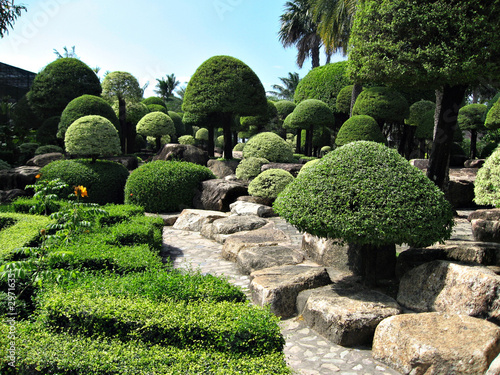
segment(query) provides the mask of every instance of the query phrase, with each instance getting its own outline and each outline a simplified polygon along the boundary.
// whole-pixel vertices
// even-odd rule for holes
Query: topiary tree
[[[43,122],[43,124],[37,129],[36,134],[36,141],[43,145],[58,144],[58,138],[56,135],[58,131],[58,125],[60,121],[60,116],[53,116]]]
[[[147,106],[152,105],[159,105],[167,109],[166,105],[163,99],[156,97],[152,96],[154,97],[149,97],[142,100],[141,102]]]
[[[360,141],[348,144],[333,151],[325,156],[313,167],[306,170],[284,189],[272,206],[278,214],[300,230],[322,237],[334,238],[361,246],[365,263],[364,276],[365,284],[374,284],[376,280],[375,265],[378,247],[406,243],[412,246],[424,247],[449,238],[452,232],[453,223],[453,211],[443,193],[419,170],[411,165],[394,150],[374,142]]]
[[[161,147],[161,140],[162,136],[167,135],[171,136],[175,134],[175,128],[174,123],[169,116],[162,112],[151,112],[143,117],[138,123],[136,129],[137,133],[141,135],[146,136],[154,137],[156,142],[156,151],[158,152]]]
[[[235,174],[238,179],[247,180],[252,179],[256,177],[261,173],[261,169],[262,165],[270,163],[268,159],[257,157],[249,157],[241,160],[236,169]]]
[[[148,104],[150,105],[146,105],[150,113],[151,112],[161,112],[167,114],[168,114],[168,112],[166,108],[164,106],[156,104]],[[142,104],[144,104],[143,101]]]
[[[199,128],[195,135],[195,140],[202,144],[202,145],[206,145],[206,144],[209,139],[209,130],[205,128]]]
[[[376,121],[372,117],[364,115],[357,115],[348,119],[342,126],[339,131],[335,140],[335,144],[338,146],[342,146],[355,141],[371,141],[383,144],[387,141],[385,137],[382,133]]]
[[[425,158],[426,148],[425,141],[433,139],[434,125],[435,103],[428,101],[420,101],[410,105],[410,113],[408,119],[405,120],[405,123],[410,126],[415,127],[414,135],[419,141],[419,158]]]
[[[100,96],[102,90],[99,79],[93,70],[80,60],[75,58],[60,58],[49,64],[39,73],[36,75],[31,88],[27,96],[30,105],[41,120],[45,120],[53,116],[60,116],[64,109],[71,100],[85,94]]]
[[[227,160],[232,158],[232,130],[235,115],[246,116],[252,116],[265,115],[267,108],[267,101],[264,88],[256,74],[245,64],[239,60],[228,56],[214,56],[206,61],[200,66],[192,77],[187,86],[182,107],[184,111],[214,118],[214,122],[218,123],[223,129],[225,142],[224,147],[224,156]],[[213,150],[209,150],[209,155],[213,155]]]
[[[100,156],[107,156],[120,154],[120,143],[118,133],[116,129],[112,123],[104,117],[95,115],[85,116],[80,118],[70,125],[65,134],[65,150],[70,154],[91,157],[94,162]]]
[[[277,125],[278,119],[278,112],[274,102],[270,100],[267,100],[267,110],[265,114],[257,116],[244,116],[240,117],[240,122],[241,128],[246,129],[250,129],[250,133],[257,133],[265,131],[279,130]]]
[[[60,139],[64,139],[66,131],[70,125],[78,119],[85,116],[92,115],[99,115],[109,120],[114,125],[118,132],[120,132],[120,125],[117,117],[112,107],[103,98],[92,95],[82,95],[69,102],[62,112],[58,126],[57,133],[57,137]]]
[[[268,169],[259,174],[256,178],[251,181],[248,187],[249,194],[253,196],[271,199],[275,199],[281,191],[283,191],[286,186],[294,180],[293,176],[290,172],[280,169]]]
[[[474,193],[475,197],[474,199],[475,203],[482,205],[491,205],[495,207],[500,207],[500,149],[497,147],[493,153],[487,158],[483,166],[478,170],[477,177],[474,184]]]
[[[206,167],[192,163],[172,161],[162,161],[158,160],[144,165],[131,172],[125,187],[125,203],[138,205],[144,207],[145,211],[157,213],[162,212],[176,212],[188,207],[192,207],[195,190],[200,187],[202,181],[215,178],[212,172]]]
[[[351,109],[352,93],[354,85],[350,85],[343,87],[339,92],[337,96],[336,103],[336,107],[337,111],[346,115],[349,115]]]
[[[174,123],[175,129],[175,134],[178,138],[179,137],[186,134],[185,127],[181,116],[177,113],[173,111],[168,111],[168,113],[167,113]]]
[[[490,130],[495,130],[499,128],[500,128],[500,100],[499,100],[495,102],[495,103],[487,113],[485,123],[485,127]]]
[[[271,132],[264,132],[256,135],[249,139],[243,150],[243,158],[256,157],[264,158],[272,162],[291,162],[293,159],[293,150],[285,140],[276,134]]]
[[[483,119],[485,114],[487,110],[487,106],[483,104],[474,103],[465,106],[460,109],[458,115],[457,123],[461,131],[470,131],[471,138],[470,149],[470,159],[475,159],[477,155],[477,133],[482,130],[486,130]]]
[[[196,143],[196,142],[195,138],[191,135],[184,135],[178,138],[178,140],[179,144],[191,145],[195,145]]]

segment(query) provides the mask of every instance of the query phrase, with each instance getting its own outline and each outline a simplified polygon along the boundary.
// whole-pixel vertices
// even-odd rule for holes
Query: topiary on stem
[[[371,116],[361,115],[353,116],[344,123],[340,129],[335,140],[335,144],[338,146],[342,146],[351,142],[358,141],[371,141],[384,144],[386,143],[386,139],[382,133],[376,121]]]
[[[136,129],[137,133],[144,136],[149,136],[155,138],[156,144],[156,151],[159,151],[161,147],[161,140],[162,136],[167,135],[171,136],[175,135],[175,128],[174,123],[169,116],[162,112],[151,112],[143,117],[137,124]]]
[[[293,159],[293,151],[289,144],[282,138],[276,134],[271,132],[264,132],[256,135],[249,139],[243,150],[243,158],[256,157],[264,158],[272,162],[291,162]]]

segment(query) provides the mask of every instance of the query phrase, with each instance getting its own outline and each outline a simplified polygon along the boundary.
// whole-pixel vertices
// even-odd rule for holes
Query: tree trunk
[[[373,287],[377,285],[377,247],[373,245],[361,245],[362,267],[362,272],[363,284],[368,287]]]
[[[313,132],[312,127],[306,130],[306,136],[305,155],[308,156],[312,156],[312,144]]]
[[[156,152],[159,153],[161,149],[161,136],[157,137],[156,138]]]
[[[207,125],[208,131],[208,139],[207,150],[209,157],[214,157],[215,141],[214,130],[215,130],[213,125],[209,125],[208,127]]]
[[[233,159],[232,149],[233,151],[232,134],[233,116],[231,113],[225,113],[221,115],[221,124],[223,128],[224,145],[223,146],[223,157],[227,160]]]
[[[120,132],[121,138],[121,142],[122,150],[124,154],[127,154],[128,149],[127,144],[127,137],[128,131],[127,133],[126,110],[126,103],[124,99],[120,98],[118,99],[119,107],[119,121],[121,130]]]
[[[352,94],[351,99],[351,105],[349,117],[352,117],[354,105],[357,99],[357,98],[362,91],[363,90],[363,86],[359,84],[355,83],[353,86]]]
[[[302,129],[297,129],[296,147],[296,153],[300,154],[301,152],[302,133]]]
[[[472,160],[476,159],[477,155],[477,130],[470,130],[471,139],[470,148],[470,159]]]
[[[412,151],[413,151],[415,146],[414,141],[415,134],[416,130],[416,127],[414,126],[410,126],[408,130],[408,137],[406,141],[406,148],[405,155],[404,155],[406,159],[410,159]]]
[[[320,46],[318,43],[318,45],[312,48],[311,50],[312,68],[319,67],[320,65]]]
[[[466,86],[460,85],[452,86],[446,85],[440,90],[436,90],[436,106],[435,121],[434,136],[427,175],[442,191],[446,190],[448,175],[451,146],[453,142],[453,135],[457,124],[458,112],[466,91]]]

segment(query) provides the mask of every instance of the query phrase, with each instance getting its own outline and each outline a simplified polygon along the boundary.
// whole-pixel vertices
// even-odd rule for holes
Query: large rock
[[[385,318],[401,313],[401,309],[395,300],[379,292],[367,289],[355,284],[343,283],[337,283],[301,293],[307,293],[307,301],[301,313],[308,325],[320,334],[336,344],[344,346],[350,346],[371,345],[376,326]]]
[[[238,200],[230,205],[230,209],[232,214],[239,215],[255,215],[261,217],[269,217],[276,216],[272,208],[272,207],[261,204]]]
[[[241,181],[230,181],[223,179],[214,179],[208,180],[202,182],[201,192],[195,195],[193,202],[195,208],[200,209],[221,211],[226,212],[230,212],[230,205],[236,201],[239,196],[246,195],[248,194],[248,183]]]
[[[478,169],[482,167],[484,165],[485,159],[476,159],[472,160],[468,160],[464,163],[464,167],[467,168],[474,168]]]
[[[239,163],[239,160],[224,160],[210,159],[207,164],[208,168],[212,171],[217,178],[222,179],[228,176],[234,175],[237,167]]]
[[[30,185],[36,183],[36,177],[39,173],[41,168],[34,166],[23,166],[15,168],[4,170],[0,170],[0,190],[24,189],[26,185]]]
[[[500,277],[485,267],[480,266],[472,267],[445,261],[434,261],[420,266],[406,273],[401,280],[397,299],[400,304],[414,311],[421,312],[439,312],[466,315],[500,322]]]
[[[253,272],[250,276],[251,280],[250,287],[253,303],[260,306],[269,305],[271,310],[274,314],[283,318],[287,318],[296,314],[296,297],[302,290],[311,289],[326,285],[331,282],[327,271],[324,267],[296,266],[285,266],[273,267]]]
[[[268,198],[251,196],[241,196],[236,200],[239,201],[253,203],[268,206],[272,206],[273,200]]]
[[[467,220],[470,222],[477,219],[487,220],[494,221],[500,221],[500,211],[499,207],[494,209],[482,209],[476,210],[470,213],[468,216]]]
[[[362,275],[363,263],[362,250],[361,246],[350,244],[342,244],[339,240],[322,238],[312,235],[308,233],[304,233],[302,240],[302,248],[312,260],[322,265],[336,268],[340,270],[353,272],[356,275]],[[377,253],[377,277],[380,279],[389,279],[393,277],[395,272],[396,258],[396,253],[394,244],[389,246],[379,247]]]
[[[240,251],[237,257],[237,265],[243,274],[250,274],[255,271],[263,269],[277,266],[298,264],[304,261],[304,255],[301,251],[285,246],[256,246],[258,247],[247,248]]]
[[[200,149],[196,147],[191,145],[171,144],[166,144],[163,148],[160,153],[153,158],[153,160],[180,160],[189,162],[201,165],[206,166],[209,159],[207,152]]]
[[[286,171],[290,173],[295,177],[296,177],[303,166],[303,164],[293,163],[269,163],[262,165],[261,170],[262,171],[264,171],[270,169],[281,169]]]
[[[425,170],[428,168],[429,164],[429,159],[412,159],[409,161],[411,165],[421,170]]]
[[[444,260],[462,262],[472,264],[481,264],[487,266],[496,265],[500,265],[500,244],[488,242],[464,241],[448,241],[444,244],[438,244],[425,248],[411,248],[400,253],[397,260],[396,271],[396,275],[399,279],[407,272],[414,268],[426,263],[437,260]]]
[[[275,228],[275,224],[271,222],[260,228],[255,230],[233,234],[228,237],[224,243],[222,250],[222,256],[224,259],[236,262],[238,254],[242,249],[255,247],[258,246],[276,246],[278,245],[287,246],[291,245],[290,237],[283,231]]]
[[[467,374],[474,375],[483,374],[487,371],[490,364],[500,351],[500,328],[490,322],[466,316],[452,315],[447,315],[436,313],[426,313],[422,314],[405,314],[393,316],[382,321],[377,327],[373,341],[372,354],[375,359],[381,361],[405,374]]]
[[[129,171],[137,169],[139,165],[139,161],[137,157],[135,156],[130,156],[120,155],[122,156],[117,156],[107,157],[104,159],[116,162],[126,167]]]
[[[38,155],[28,160],[26,163],[27,166],[34,166],[42,168],[43,167],[47,165],[53,161],[60,160],[64,159],[64,155],[61,153],[55,152],[57,153],[48,153],[40,155]]]
[[[179,216],[175,222],[173,228],[181,230],[192,231],[201,231],[204,224],[210,223],[218,219],[222,218],[227,217],[227,214],[222,212],[216,211],[201,210],[191,209],[184,209]]]
[[[475,207],[475,203],[473,202],[474,196],[474,184],[476,177],[477,169],[471,168],[457,168],[455,169],[450,169],[448,189],[446,193],[446,197],[454,208],[466,208]]]
[[[200,234],[209,239],[214,240],[223,244],[228,235],[244,231],[249,231],[261,228],[269,222],[265,219],[254,216],[244,216],[230,215],[232,216],[225,217],[203,225]]]
[[[15,200],[19,197],[23,197],[28,195],[25,190],[17,189],[14,189],[10,190],[0,190],[0,203],[6,203],[4,204],[10,203]]]
[[[491,363],[489,368],[485,375],[500,375],[500,355],[498,356],[497,356],[495,360]]]
[[[476,219],[471,221],[471,224],[473,236],[476,241],[493,242],[500,243],[500,221],[496,220],[490,220]]]

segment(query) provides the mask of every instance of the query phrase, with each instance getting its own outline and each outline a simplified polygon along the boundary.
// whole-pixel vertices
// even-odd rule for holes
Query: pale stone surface
[[[203,210],[189,209],[184,209],[181,213],[173,226],[175,229],[200,232],[203,224],[207,223],[212,222],[217,219],[223,218],[228,216],[228,214],[222,212],[216,211]]]
[[[500,243],[500,221],[496,220],[495,221],[491,220],[476,219],[471,221],[472,230],[473,234],[475,240],[480,241],[493,242]]]
[[[250,276],[251,280],[250,288],[252,296],[252,300],[254,304],[261,306],[269,305],[271,310],[274,314],[283,318],[291,317],[296,314],[296,299],[298,294],[303,290],[315,288],[329,284],[330,280],[327,270],[323,267],[299,266],[285,266],[273,267],[253,272]]]
[[[180,160],[190,162],[201,165],[206,166],[209,159],[207,152],[200,149],[196,147],[191,145],[171,144],[166,144],[163,148],[160,153],[153,158],[155,160]]]
[[[253,203],[268,206],[272,206],[273,201],[271,199],[262,197],[248,196],[241,196],[239,197],[238,197],[237,201],[241,201]]]
[[[255,215],[261,217],[270,217],[275,215],[271,207],[260,204],[250,202],[240,201],[236,201],[230,205],[230,209],[232,214],[239,215]]]
[[[269,163],[262,165],[261,170],[262,171],[264,171],[270,169],[281,169],[287,171],[293,175],[295,177],[296,177],[303,166],[305,164],[295,163]]]
[[[39,172],[41,167],[31,166],[22,166],[12,169],[0,170],[0,190],[24,189],[26,185],[33,184],[37,181],[35,177]]]
[[[425,313],[421,314],[403,314],[387,318],[380,323],[375,332],[372,350],[373,357],[406,374],[484,374],[493,360],[500,352],[500,328],[492,323],[479,319],[467,316],[453,315],[447,315],[436,313]]]
[[[491,363],[489,368],[485,375],[500,375],[500,355],[498,356],[497,356],[495,360]]]
[[[239,163],[239,160],[224,160],[210,159],[207,164],[207,166],[214,174],[217,178],[222,179],[228,176],[236,174],[234,173]]]
[[[223,179],[213,179],[209,180],[203,181],[201,185],[201,191],[196,194],[193,200],[194,207],[198,209],[215,210],[217,211],[230,212],[230,206],[239,196],[248,194],[248,183],[241,181],[230,181]]]
[[[19,189],[14,189],[10,190],[0,190],[0,203],[10,203],[15,200],[19,197],[23,197],[28,195],[25,190]]]
[[[48,153],[40,155],[38,155],[30,159],[26,162],[26,165],[29,166],[43,167],[49,164],[50,162],[64,159],[64,155],[61,153],[55,152],[57,153]]]
[[[485,159],[477,159],[473,160],[468,160],[464,163],[464,167],[467,168],[480,168],[484,165]]]
[[[401,308],[395,300],[379,292],[367,289],[358,285],[341,282],[300,293],[307,293],[307,301],[301,313],[309,326],[323,336],[336,344],[348,346],[370,345],[377,325],[385,318],[401,313]]]
[[[268,223],[268,220],[255,216],[244,216],[233,215],[220,219],[218,219],[210,223],[207,223],[202,226],[201,233],[204,237],[215,240],[220,243],[224,242],[228,235],[244,231],[254,230],[262,227]]]
[[[237,263],[240,269],[243,274],[250,274],[255,271],[261,269],[284,265],[292,265],[300,263],[304,261],[304,254],[299,250],[284,246],[256,246],[258,247],[247,248],[240,251],[237,257]]]
[[[291,245],[289,236],[282,231],[283,230],[276,229],[274,223],[269,223],[264,226],[255,230],[233,234],[228,237],[227,238],[224,243],[221,254],[224,259],[236,262],[238,254],[242,249],[258,246],[274,246],[278,245],[287,246]]]
[[[427,312],[434,311],[453,314],[459,314],[500,321],[500,277],[486,267],[478,266],[474,267],[462,265],[446,261],[434,261],[420,266],[408,272],[401,280],[397,299],[399,303],[409,309],[420,312]]]
[[[492,209],[484,209],[476,210],[472,212],[468,215],[467,220],[470,221],[477,219],[490,220],[496,221],[500,220],[500,208],[496,208]]]
[[[429,159],[413,159],[409,161],[411,165],[412,165],[419,169],[424,170],[428,168],[429,164]]]

